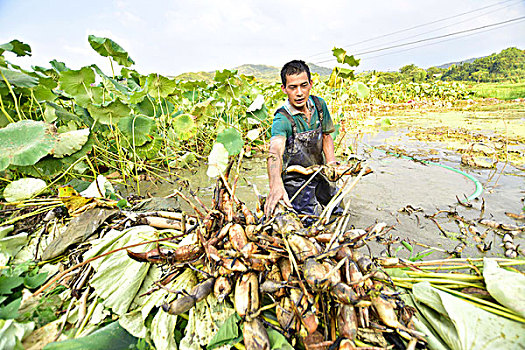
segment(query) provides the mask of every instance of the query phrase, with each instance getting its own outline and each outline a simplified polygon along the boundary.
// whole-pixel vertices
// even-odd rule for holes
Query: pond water
[[[488,231],[484,242],[487,246],[491,243],[491,249],[485,253],[480,252],[469,235],[461,237],[461,224],[444,214],[436,215],[436,220],[444,231],[448,232],[448,238],[443,235],[435,222],[426,217],[440,210],[456,210],[459,216],[469,220],[478,220],[481,215],[481,207],[484,200],[484,217],[503,223],[524,225],[524,221],[520,222],[506,216],[505,212],[520,213],[524,205],[525,189],[525,172],[521,166],[500,159],[494,169],[475,169],[461,165],[461,154],[456,151],[457,144],[448,139],[430,140],[412,135],[414,131],[437,127],[448,132],[464,129],[485,135],[503,135],[512,139],[525,136],[525,113],[517,111],[511,114],[478,112],[474,113],[441,113],[388,116],[389,121],[371,118],[362,123],[346,141],[357,146],[353,152],[367,160],[374,172],[362,178],[345,200],[349,205],[350,225],[356,228],[366,228],[378,222],[384,222],[393,227],[388,233],[392,240],[408,240],[416,251],[420,252],[431,247],[437,248],[430,258],[439,258],[449,255],[444,251],[452,251],[462,240],[467,244],[462,253],[462,257],[503,256],[502,234],[479,224],[475,225],[481,233]],[[263,195],[268,193],[268,186],[265,157],[256,157],[243,160],[236,195],[251,208],[255,207],[256,199],[252,185],[253,183]],[[458,204],[456,196],[462,199],[474,193],[475,183],[460,173],[435,165],[430,165],[390,155],[375,147],[384,147],[395,150],[401,148],[408,154],[418,159],[431,159],[437,163],[451,167],[472,175],[483,185],[483,194],[471,202],[473,208],[466,208]],[[206,166],[195,171],[183,173],[182,177],[188,179],[190,188],[198,191],[197,195],[204,203],[210,203],[215,182],[206,176]],[[142,185],[141,192],[164,197],[173,191],[173,184]],[[387,246],[379,243],[371,243],[370,248],[375,254],[384,253]],[[525,143],[521,141],[512,146],[518,153],[525,154]],[[397,254],[408,258],[409,252],[403,249]],[[514,239],[516,245],[524,240],[519,236]],[[419,211],[402,211],[408,206]]]

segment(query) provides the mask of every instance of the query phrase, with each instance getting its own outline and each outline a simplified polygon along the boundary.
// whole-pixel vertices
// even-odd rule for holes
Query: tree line
[[[431,67],[425,70],[413,64],[405,65],[397,72],[367,72],[361,76],[366,79],[373,75],[378,76],[378,83],[385,84],[390,84],[398,82],[421,82],[438,80],[447,81],[465,81],[481,83],[484,82],[502,82],[519,83],[525,81],[525,51],[514,47],[503,50],[499,53],[477,59],[472,62],[467,62],[460,64],[453,64],[447,68]]]

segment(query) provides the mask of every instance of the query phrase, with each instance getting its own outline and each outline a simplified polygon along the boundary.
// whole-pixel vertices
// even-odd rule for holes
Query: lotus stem
[[[460,281],[451,279],[439,278],[408,278],[396,277],[392,277],[392,280],[395,282],[399,281],[404,282],[412,282],[416,283],[421,282],[428,282],[432,284],[451,284],[456,285],[459,287],[472,287],[481,288],[485,287],[481,284],[478,284]]]

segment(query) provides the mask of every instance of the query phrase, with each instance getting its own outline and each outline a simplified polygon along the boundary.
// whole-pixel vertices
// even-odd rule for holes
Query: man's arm
[[[326,163],[326,164],[330,164],[336,162],[335,154],[334,149],[334,142],[332,137],[331,134],[327,133],[327,134],[323,133],[322,138],[323,136],[323,152],[325,157]]]
[[[264,211],[266,216],[270,216],[273,212],[275,207],[280,200],[283,199],[286,205],[292,206],[291,205],[281,177],[282,167],[282,159],[285,148],[286,138],[283,136],[275,136],[270,139],[269,154],[267,164],[267,168],[269,180],[269,193],[265,204]]]

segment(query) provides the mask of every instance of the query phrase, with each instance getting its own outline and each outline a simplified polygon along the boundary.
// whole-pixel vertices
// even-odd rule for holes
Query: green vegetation
[[[482,84],[477,84],[472,86],[472,90],[475,92],[475,96],[479,97],[488,98],[495,98],[503,100],[511,100],[521,98],[525,98],[525,83],[509,84],[484,83]]]

